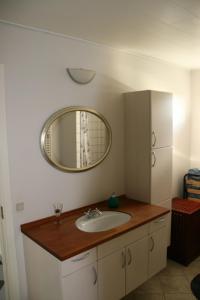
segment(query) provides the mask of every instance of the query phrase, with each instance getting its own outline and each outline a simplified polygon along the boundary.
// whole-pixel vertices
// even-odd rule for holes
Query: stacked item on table
[[[196,200],[200,201],[200,169],[194,168],[192,169],[190,169],[186,175],[184,177],[184,198],[185,198],[189,200]]]

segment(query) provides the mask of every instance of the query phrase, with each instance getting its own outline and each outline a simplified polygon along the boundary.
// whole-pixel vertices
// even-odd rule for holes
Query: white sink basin
[[[102,215],[92,218],[88,218],[87,216],[83,216],[77,219],[75,223],[77,228],[81,230],[81,231],[90,232],[96,232],[105,231],[116,227],[128,222],[131,218],[131,215],[127,214],[127,213],[112,211],[102,211]]]

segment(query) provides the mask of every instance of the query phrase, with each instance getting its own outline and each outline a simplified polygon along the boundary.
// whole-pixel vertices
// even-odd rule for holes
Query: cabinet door
[[[172,148],[170,147],[165,147],[167,148],[153,149],[152,152],[152,158],[151,162],[152,166],[151,171],[151,203],[153,204],[157,204],[163,201],[167,200],[171,198],[171,191],[172,169]]]
[[[156,274],[157,273],[161,270],[166,267],[167,257],[167,241],[166,226],[163,226],[163,227],[158,230],[157,230],[150,235],[149,240],[149,265],[148,274],[149,278]]]
[[[126,248],[126,260],[127,264],[126,269],[126,294],[128,294],[129,293],[140,285],[147,280],[148,276],[148,237],[146,237],[130,245]]]
[[[99,296],[99,300],[118,300],[125,296],[125,266],[126,262],[125,253],[125,249],[114,252],[110,255],[107,256],[98,261],[98,284]]]
[[[98,279],[97,274],[97,264],[95,263],[93,264],[76,271],[73,273],[62,278],[62,286],[63,300],[98,300],[97,283]]]
[[[152,139],[152,146],[153,148],[157,148],[171,146],[172,144],[172,95],[168,93],[161,92],[151,91],[151,117]]]

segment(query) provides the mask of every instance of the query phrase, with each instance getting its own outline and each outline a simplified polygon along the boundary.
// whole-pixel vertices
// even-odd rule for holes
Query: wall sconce
[[[68,68],[66,69],[68,74],[73,81],[79,84],[86,84],[92,81],[96,74],[96,72],[92,70],[77,68]]]

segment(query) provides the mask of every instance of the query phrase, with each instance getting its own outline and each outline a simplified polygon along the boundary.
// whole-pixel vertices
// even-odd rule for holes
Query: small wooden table
[[[168,257],[184,265],[187,265],[197,257],[200,255],[200,201],[189,200],[185,199],[175,198],[172,201],[172,216],[171,239],[171,244],[168,250]]]

